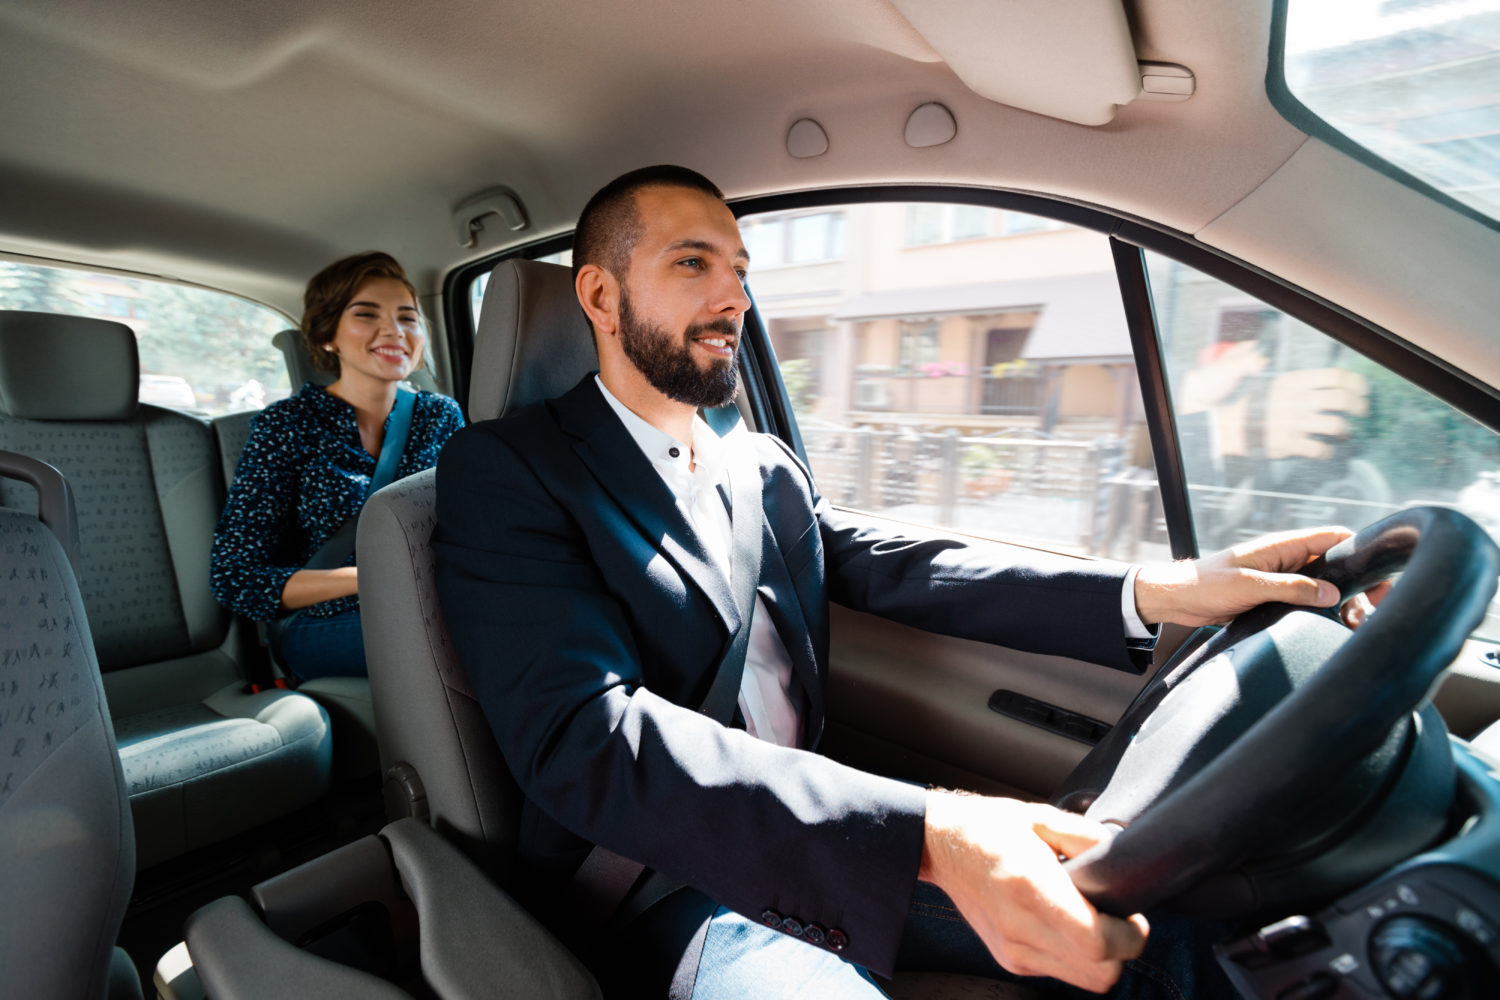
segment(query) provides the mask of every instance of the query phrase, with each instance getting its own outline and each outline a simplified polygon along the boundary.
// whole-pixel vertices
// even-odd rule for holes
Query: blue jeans
[[[878,1000],[886,995],[875,978],[865,970],[721,907],[709,923],[692,1000],[726,1000],[741,997],[816,997],[820,1000]],[[1127,963],[1120,981],[1108,995],[1113,1000],[1232,1000],[1238,995],[1213,960],[1210,946],[1229,932],[1228,926],[1158,912],[1148,917],[1153,928],[1144,955]],[[896,966],[903,970],[961,973],[1024,983],[1049,997],[1081,998],[1098,996],[1050,979],[1020,980],[999,967],[944,893],[928,883],[917,883]]]
[[[281,639],[281,656],[286,667],[300,680],[329,676],[368,676],[362,638],[360,610],[355,609],[327,618],[312,617],[299,611],[287,623]]]

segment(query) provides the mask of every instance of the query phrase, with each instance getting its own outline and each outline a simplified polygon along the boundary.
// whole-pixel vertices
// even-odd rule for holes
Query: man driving
[[[446,448],[438,468],[437,579],[449,632],[524,799],[519,849],[533,899],[563,925],[612,918],[594,966],[608,983],[678,997],[883,996],[871,975],[917,965],[1051,977],[1063,985],[1121,996],[1233,995],[1202,949],[1152,934],[1145,916],[1104,916],[1077,892],[1059,860],[1083,852],[1108,834],[1090,820],[1040,804],[918,787],[844,766],[817,753],[826,711],[829,601],[934,632],[1133,670],[1155,623],[1220,623],[1266,600],[1325,607],[1338,602],[1336,588],[1294,572],[1350,533],[1328,528],[1267,538],[1195,561],[1135,566],[1016,551],[972,541],[907,537],[825,503],[806,469],[779,438],[704,420],[733,402],[750,261],[732,213],[711,181],[681,167],[636,170],[606,185],[585,207],[574,239],[574,290],[593,331],[600,369],[563,396],[460,431]],[[603,901],[603,913],[587,914],[579,900]]]

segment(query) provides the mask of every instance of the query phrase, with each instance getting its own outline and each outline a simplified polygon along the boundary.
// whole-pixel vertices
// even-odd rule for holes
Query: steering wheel
[[[1104,912],[1125,916],[1171,900],[1223,917],[1250,915],[1280,901],[1277,896],[1344,891],[1427,845],[1443,831],[1452,794],[1454,769],[1441,720],[1429,704],[1416,710],[1486,612],[1500,573],[1500,550],[1472,520],[1452,509],[1428,507],[1400,511],[1339,544],[1303,572],[1335,582],[1345,600],[1400,572],[1400,578],[1374,615],[1352,635],[1334,613],[1274,604],[1253,609],[1164,668],[1071,775],[1053,801],[1119,829],[1116,835],[1065,865],[1082,893]]]

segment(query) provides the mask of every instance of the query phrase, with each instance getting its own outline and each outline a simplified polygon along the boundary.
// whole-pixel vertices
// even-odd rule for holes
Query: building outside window
[[[845,217],[843,212],[820,212],[822,213],[764,217],[742,220],[741,234],[755,270],[793,264],[804,264],[843,259],[845,255]]]
[[[903,322],[900,329],[899,348],[897,367],[900,372],[911,373],[919,371],[923,365],[931,364],[939,361],[939,332],[938,323],[933,319]]]

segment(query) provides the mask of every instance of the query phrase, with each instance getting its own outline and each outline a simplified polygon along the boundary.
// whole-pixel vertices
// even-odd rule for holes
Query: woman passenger
[[[395,409],[402,382],[423,365],[426,337],[414,287],[399,264],[387,253],[367,252],[336,261],[313,277],[306,288],[301,331],[314,366],[338,376],[326,389],[310,382],[289,398],[272,404],[255,417],[214,536],[211,558],[212,591],[222,606],[256,621],[272,623],[271,633],[284,665],[299,678],[365,675],[352,526],[365,501],[389,430],[402,423]],[[444,443],[464,422],[454,400],[422,390],[410,402],[409,431],[398,458],[393,446],[387,461],[398,479],[433,466]],[[309,568],[310,560],[328,568]]]

